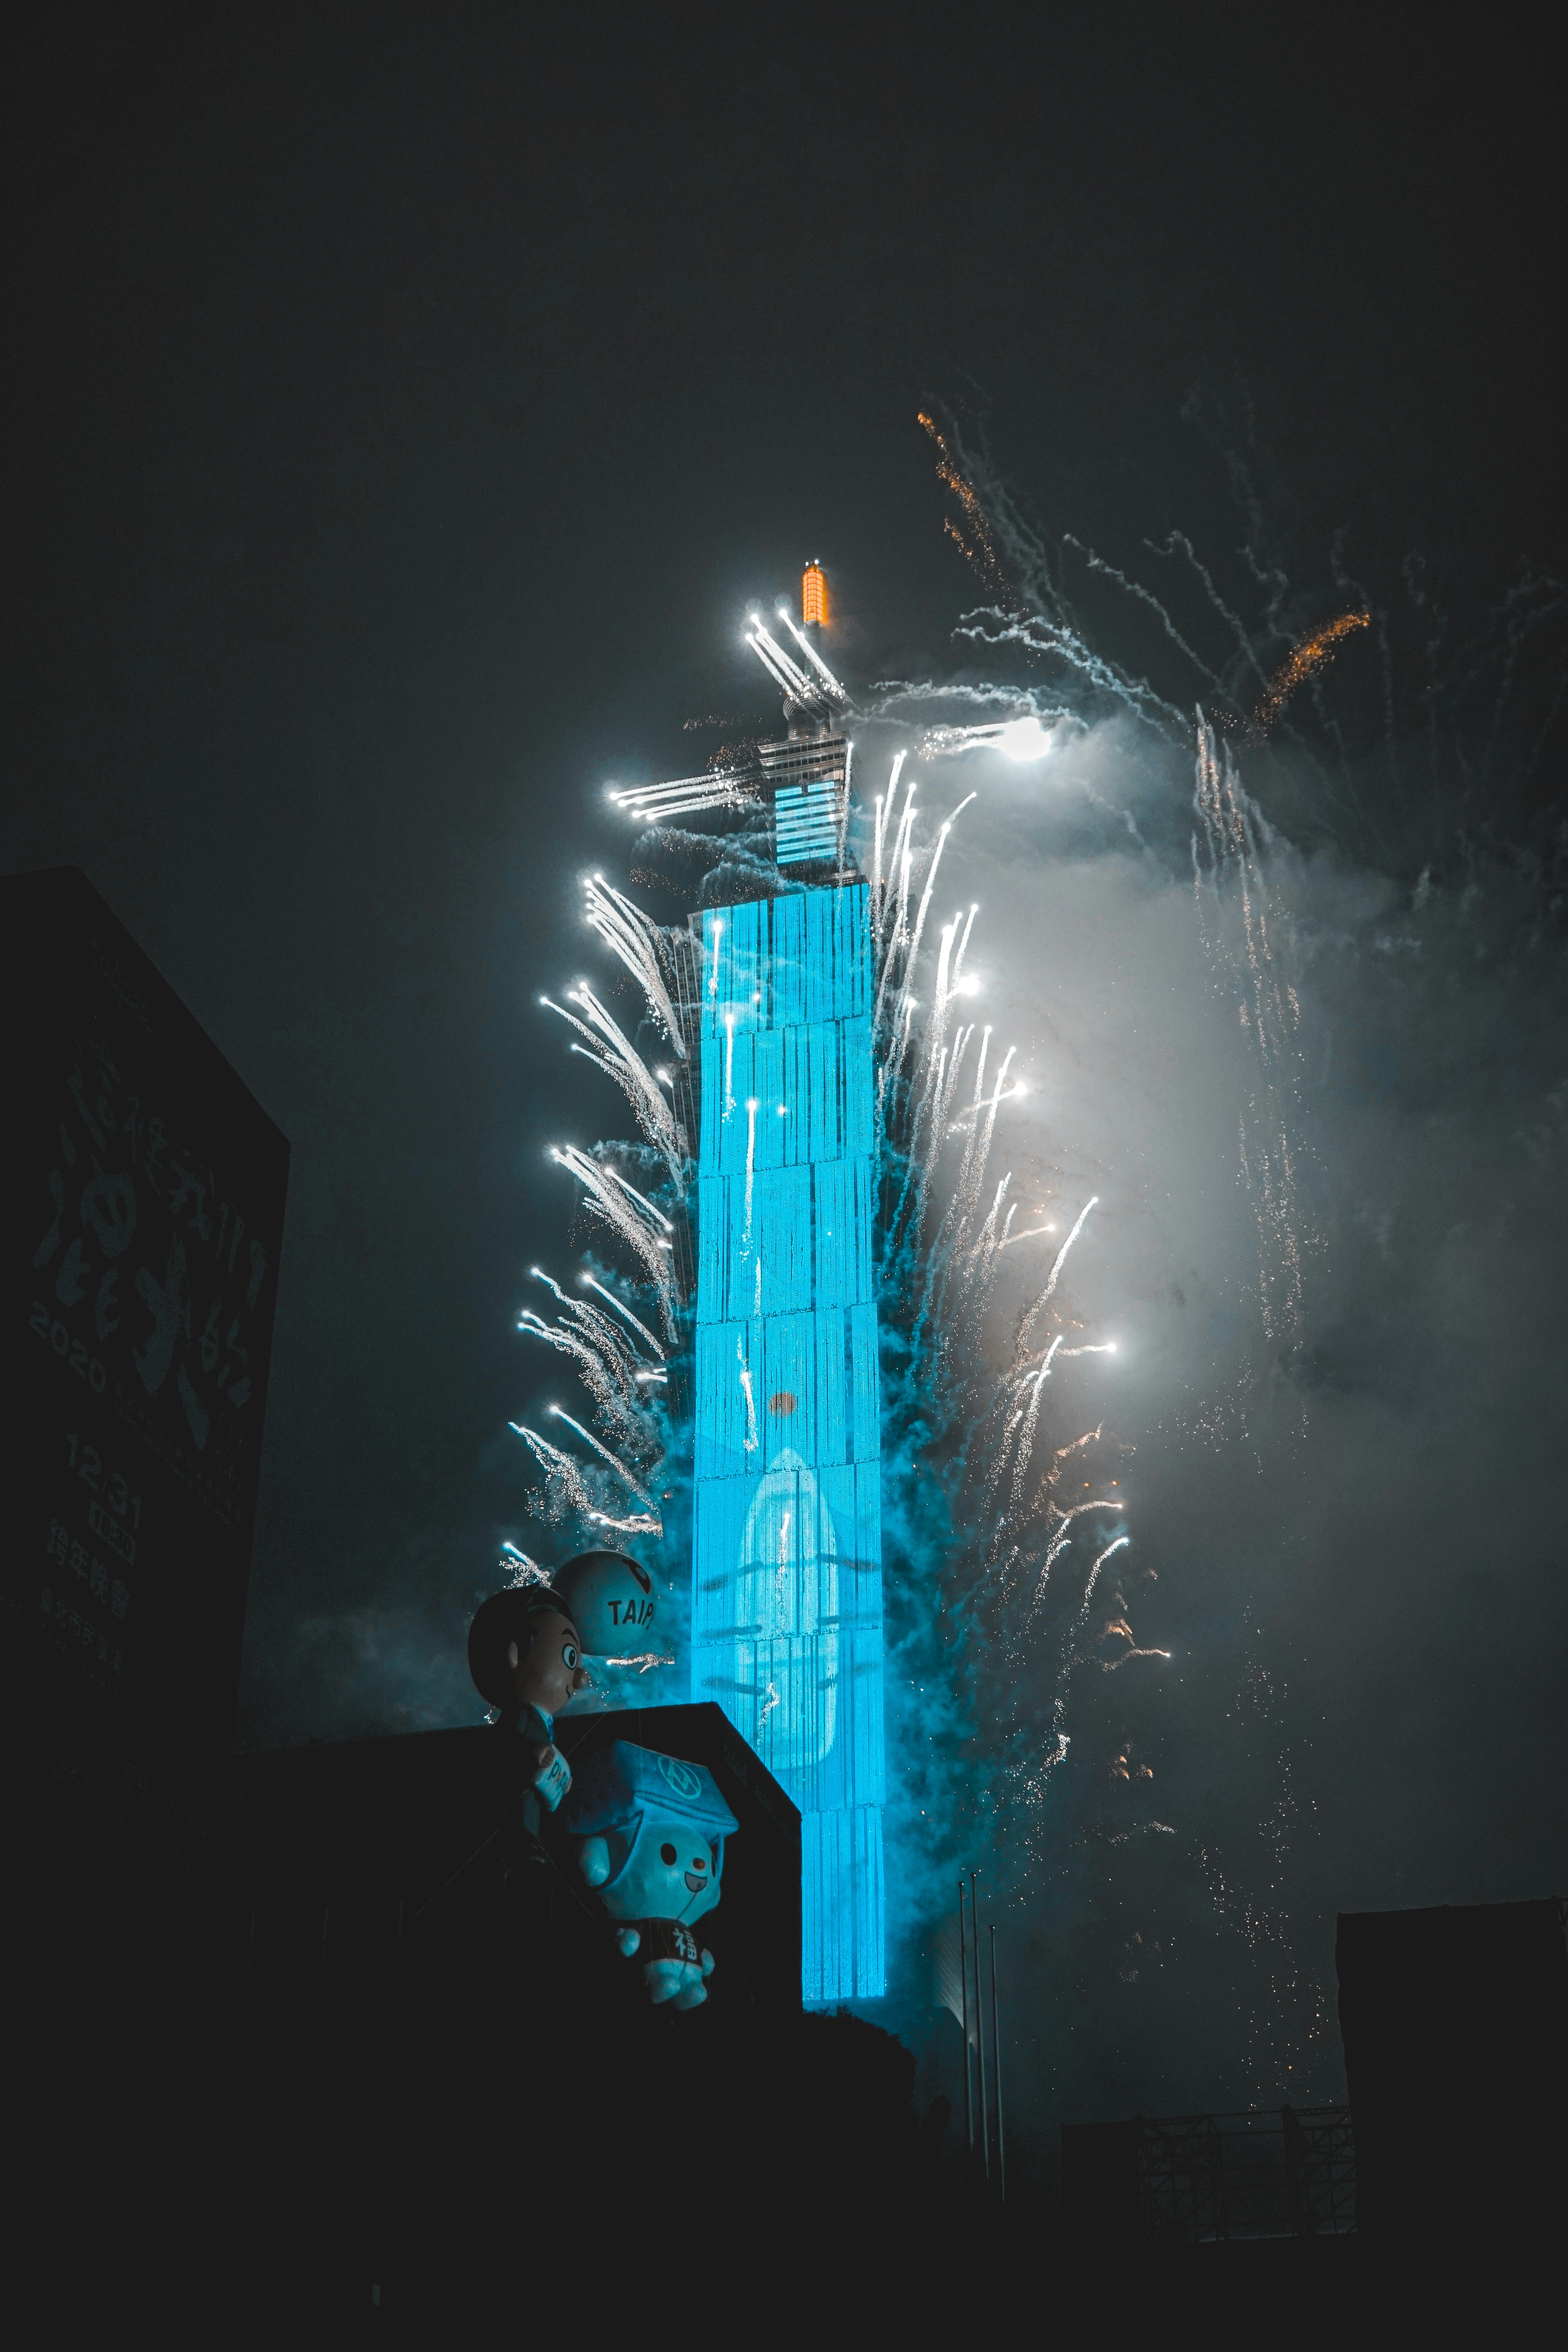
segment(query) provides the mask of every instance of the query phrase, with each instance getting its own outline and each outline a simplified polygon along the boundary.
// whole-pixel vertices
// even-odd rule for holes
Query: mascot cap
[[[700,1766],[619,1740],[590,1756],[574,1773],[573,1784],[555,1818],[557,1826],[573,1836],[589,1836],[617,1829],[636,1841],[637,1826],[644,1813],[651,1811],[684,1818],[717,1846],[715,1881],[722,1871],[722,1839],[739,1829],[737,1821],[722,1799],[710,1774]]]
[[[607,1549],[581,1553],[552,1572],[556,1588],[563,1596],[586,1653],[604,1659],[645,1647],[654,1622],[657,1596],[652,1576],[630,1557]]]

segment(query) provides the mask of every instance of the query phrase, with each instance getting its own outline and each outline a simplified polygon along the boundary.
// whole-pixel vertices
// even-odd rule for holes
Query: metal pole
[[[998,2014],[995,1966],[995,1926],[992,1922],[989,1927],[992,2000],[993,2070],[996,2104],[1000,2189],[1002,2201],[1005,2201],[1005,2177],[1003,2100],[1000,2067]]]
[[[959,1882],[959,1912],[963,2076],[965,2126],[970,2158],[973,2152],[973,2133],[969,2055],[968,1966],[965,1934],[963,1879],[961,1875]]]
[[[977,1898],[974,1883],[979,1872],[971,1871],[971,1911],[974,1952],[976,2054],[979,2080],[981,2113],[981,2140],[985,2180],[990,2180],[990,2148],[987,2092],[984,2059],[984,2031],[982,1993],[981,1958]]]

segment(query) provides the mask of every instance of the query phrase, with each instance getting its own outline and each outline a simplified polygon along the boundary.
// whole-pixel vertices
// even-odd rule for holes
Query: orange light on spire
[[[802,611],[803,624],[826,625],[829,619],[828,592],[825,576],[819,562],[814,561],[805,571],[802,583]]]

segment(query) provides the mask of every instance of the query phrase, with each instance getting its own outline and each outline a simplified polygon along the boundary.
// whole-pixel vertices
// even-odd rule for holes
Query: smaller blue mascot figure
[[[689,2011],[705,2002],[714,1959],[691,1933],[694,1923],[718,1906],[726,1837],[739,1826],[704,1768],[619,1740],[585,1761],[561,1806],[556,1826],[575,1842],[575,1867],[616,1926],[616,1940],[626,1958],[641,1954],[650,2002]]]

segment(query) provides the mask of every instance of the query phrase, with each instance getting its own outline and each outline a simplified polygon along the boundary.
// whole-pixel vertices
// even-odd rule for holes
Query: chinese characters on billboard
[[[39,1736],[103,1759],[130,1798],[157,1786],[165,1812],[182,1812],[170,1776],[202,1778],[231,1741],[288,1170],[288,1143],[79,872],[62,868],[0,882],[7,985],[10,1137],[6,1157],[10,1499],[0,1633],[9,1700]]]

